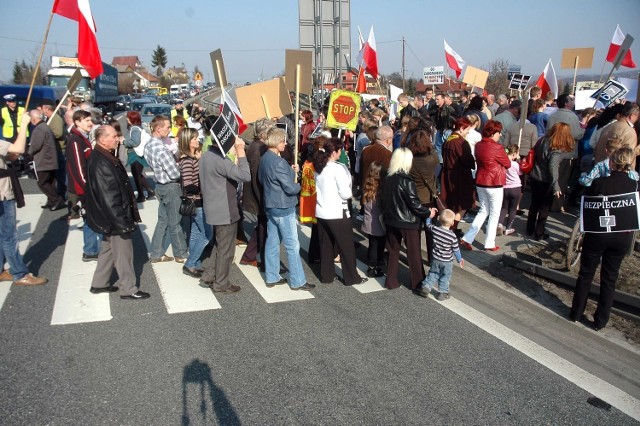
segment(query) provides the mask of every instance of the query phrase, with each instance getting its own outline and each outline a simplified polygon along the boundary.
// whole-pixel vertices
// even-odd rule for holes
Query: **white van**
[[[175,94],[175,95],[179,94],[181,89],[180,90],[180,85],[176,84],[174,84],[170,86],[170,94]]]

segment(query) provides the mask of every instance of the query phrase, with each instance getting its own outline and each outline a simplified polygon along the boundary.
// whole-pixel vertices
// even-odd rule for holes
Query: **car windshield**
[[[167,115],[169,115],[171,111],[172,110],[168,107],[164,106],[145,106],[142,110],[141,115],[146,116]]]

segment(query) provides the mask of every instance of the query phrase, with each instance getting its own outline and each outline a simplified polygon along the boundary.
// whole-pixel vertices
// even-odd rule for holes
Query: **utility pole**
[[[407,93],[406,92],[405,81],[405,39],[406,38],[402,37],[402,84],[403,92]]]

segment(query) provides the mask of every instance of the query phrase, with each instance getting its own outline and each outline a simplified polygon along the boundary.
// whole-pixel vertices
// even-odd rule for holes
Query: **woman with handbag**
[[[569,124],[558,122],[551,129],[548,135],[536,144],[534,148],[534,165],[529,175],[529,179],[531,190],[531,203],[528,214],[527,223],[527,235],[532,236],[537,240],[546,239],[550,236],[545,233],[546,222],[550,208],[555,197],[559,198],[562,194],[559,182],[560,166],[562,160],[572,158],[575,143]]]
[[[465,139],[473,124],[467,118],[463,117],[456,121],[453,132],[447,139],[442,148],[443,165],[441,176],[441,197],[445,205],[455,213],[454,223],[450,229],[460,237],[462,233],[457,230],[458,223],[467,211],[474,206],[474,193],[475,187],[472,172],[476,165],[470,145]]]
[[[129,131],[128,136],[124,142],[124,146],[128,148],[127,157],[127,163],[130,167],[131,171],[137,191],[137,196],[136,201],[140,203],[145,201],[144,190],[148,193],[146,199],[153,199],[155,194],[148,182],[143,172],[144,168],[149,166],[142,154],[144,151],[144,146],[149,138],[146,138],[144,134],[146,131],[142,129],[141,114],[137,111],[128,111],[126,117]]]
[[[182,178],[183,204],[181,208],[181,213],[186,216],[193,212],[189,217],[191,228],[189,240],[189,254],[183,268],[183,273],[195,278],[201,277],[203,270],[200,258],[205,248],[213,236],[213,227],[206,222],[202,205],[202,195],[199,176],[199,162],[202,155],[198,131],[190,128],[185,128],[178,133],[179,165]],[[185,203],[193,202],[194,208],[186,208]]]
[[[467,250],[472,250],[471,244],[485,221],[488,220],[484,247],[485,251],[496,251],[500,248],[495,244],[496,231],[503,198],[503,187],[506,182],[506,171],[511,165],[511,161],[498,141],[501,135],[502,124],[494,120],[488,120],[482,131],[482,140],[475,145],[475,154],[477,162],[476,185],[480,208],[473,222],[460,241],[460,245]]]
[[[421,204],[427,208],[438,207],[436,201],[438,194],[436,191],[436,170],[439,166],[439,162],[436,150],[432,143],[431,134],[424,130],[418,130],[414,134],[408,147],[413,154],[413,158],[410,175],[415,182],[417,194]],[[428,257],[427,264],[431,263],[433,239],[431,234],[424,227]]]

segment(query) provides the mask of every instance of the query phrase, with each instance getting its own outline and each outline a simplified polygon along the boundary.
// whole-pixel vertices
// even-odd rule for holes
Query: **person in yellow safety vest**
[[[16,140],[18,133],[19,127],[18,123],[20,118],[24,113],[24,107],[17,107],[16,94],[8,94],[3,97],[6,102],[6,106],[1,108],[0,115],[0,126],[2,129],[2,137],[3,139],[12,143]]]
[[[189,114],[184,108],[184,102],[182,99],[178,99],[176,102],[175,108],[171,110],[171,124],[172,124],[170,137],[175,138],[179,129],[174,123],[174,116],[178,115],[182,116],[185,120],[189,120]]]

